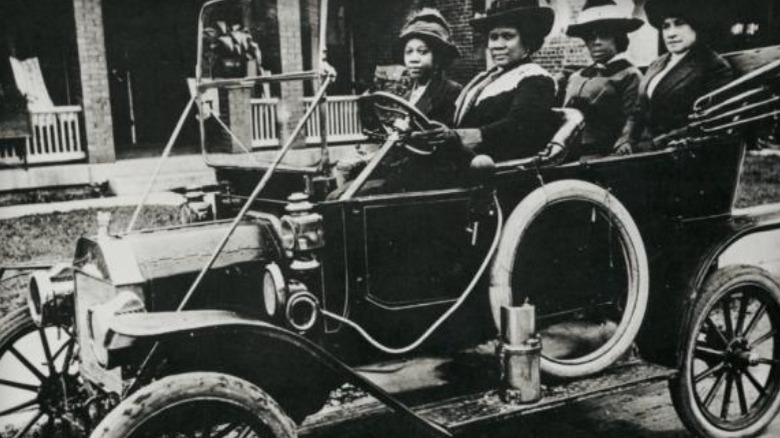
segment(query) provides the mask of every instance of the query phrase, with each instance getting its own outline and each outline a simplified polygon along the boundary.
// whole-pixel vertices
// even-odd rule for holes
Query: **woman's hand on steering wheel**
[[[422,131],[412,132],[407,140],[415,145],[425,145],[429,148],[433,148],[457,146],[461,145],[460,137],[456,130],[451,129],[440,123],[434,121],[434,128]]]

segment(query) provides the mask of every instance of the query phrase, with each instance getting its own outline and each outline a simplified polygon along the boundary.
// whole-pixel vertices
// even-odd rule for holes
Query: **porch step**
[[[417,414],[458,434],[473,431],[478,427],[486,424],[506,421],[595,398],[620,392],[672,378],[677,373],[674,369],[638,361],[613,366],[599,375],[588,378],[554,383],[543,387],[543,397],[539,402],[531,404],[517,404],[502,401],[501,393],[498,389],[478,390],[470,394],[412,407]],[[379,427],[383,424],[390,424],[391,411],[383,405],[370,398],[365,398],[339,407],[328,407],[307,419],[299,430],[299,435],[308,437],[337,435],[341,432],[361,424],[364,428],[368,422]]]

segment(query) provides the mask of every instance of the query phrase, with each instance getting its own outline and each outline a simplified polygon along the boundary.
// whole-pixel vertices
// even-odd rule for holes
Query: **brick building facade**
[[[73,0],[73,8],[80,69],[80,79],[82,97],[81,102],[83,108],[85,132],[89,158],[92,163],[111,162],[115,160],[113,125],[110,100],[108,66],[106,60],[106,54],[102,4],[102,0]]]

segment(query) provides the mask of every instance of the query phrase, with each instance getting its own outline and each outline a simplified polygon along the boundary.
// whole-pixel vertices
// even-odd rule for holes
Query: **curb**
[[[140,201],[142,197],[141,195],[128,195],[126,196],[118,196],[51,203],[31,204],[27,204],[5,207],[0,208],[0,219],[11,219],[29,215],[50,214],[56,212],[67,212],[77,210],[131,206],[137,205]],[[171,192],[151,193],[146,202],[147,205],[155,205],[178,206],[184,201],[184,197],[178,194]]]

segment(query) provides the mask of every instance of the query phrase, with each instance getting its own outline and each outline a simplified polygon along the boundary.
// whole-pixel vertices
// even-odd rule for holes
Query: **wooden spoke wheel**
[[[77,359],[77,346],[74,334],[68,328],[56,327],[39,328],[33,322],[26,306],[13,312],[0,321],[0,418],[15,431],[14,437],[31,436],[35,434],[65,436],[73,429],[75,414],[86,397],[80,380]]]
[[[701,436],[716,437],[746,437],[758,435],[771,421],[780,407],[780,299],[780,285],[766,272],[755,267],[729,266],[717,271],[709,277],[695,306],[686,335],[682,368],[679,377],[671,382],[671,390],[676,409],[689,430]]]

